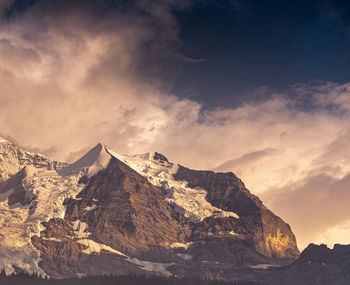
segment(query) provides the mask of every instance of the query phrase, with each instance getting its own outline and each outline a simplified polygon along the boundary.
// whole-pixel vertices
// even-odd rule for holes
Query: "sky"
[[[324,1],[182,0],[140,0],[134,1],[90,0],[0,0],[0,136],[12,141],[29,150],[40,152],[54,159],[72,162],[100,141],[118,153],[130,154],[158,151],[167,156],[169,160],[192,168],[235,172],[249,189],[260,197],[265,204],[292,226],[301,250],[309,243],[350,243],[350,147],[350,2],[335,0]]]

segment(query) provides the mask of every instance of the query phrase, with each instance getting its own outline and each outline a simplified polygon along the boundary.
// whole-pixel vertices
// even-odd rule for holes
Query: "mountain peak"
[[[160,153],[156,152],[151,152],[150,155],[150,160],[153,160],[158,161],[162,163],[166,162],[169,163],[168,159],[167,158],[167,157]]]
[[[107,166],[110,160],[111,156],[107,151],[105,146],[101,143],[98,143],[96,146],[89,150],[86,154],[76,161],[60,171],[60,174],[64,176],[70,175],[77,172],[81,169],[88,168],[88,175],[91,176]]]

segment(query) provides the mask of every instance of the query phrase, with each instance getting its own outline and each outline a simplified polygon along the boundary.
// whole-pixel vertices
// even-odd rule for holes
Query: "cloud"
[[[340,223],[336,226],[332,227],[328,229],[317,237],[314,241],[319,244],[323,243],[328,245],[329,247],[334,244],[336,243],[341,244],[349,244],[350,228],[350,220],[345,221],[347,222],[341,223]]]
[[[309,161],[309,164],[304,173],[300,178],[281,187],[276,186],[263,193],[262,197],[271,208],[293,225],[293,228],[298,238],[299,245],[303,248],[311,241],[321,243],[327,243],[331,245],[335,243],[344,243],[345,231],[341,225],[349,220],[348,203],[350,199],[350,173],[349,166],[350,156],[348,143],[350,138],[350,130],[344,125],[344,130],[328,144],[325,144],[319,155],[315,155],[315,159]]]
[[[0,116],[2,133],[12,136],[24,145],[42,148],[55,145],[57,151],[53,156],[58,159],[64,159],[65,154],[102,140],[126,152],[135,144],[155,135],[158,130],[158,126],[166,123],[165,109],[177,103],[175,97],[163,91],[165,79],[177,72],[176,62],[178,42],[177,25],[169,11],[179,6],[173,1],[137,1],[129,7],[117,7],[111,11],[95,13],[95,1],[50,1],[42,1],[33,6],[26,12],[3,23],[0,29],[0,55],[2,59],[0,66],[0,81],[2,86],[0,103],[3,108]],[[172,62],[173,57],[174,65],[165,72],[163,61]]]
[[[242,171],[240,169],[250,165],[250,164],[255,163],[259,160],[267,156],[278,154],[278,150],[273,148],[266,148],[261,150],[252,152],[245,154],[238,158],[232,159],[225,162],[214,168],[213,167],[213,171],[218,171],[216,172],[231,170],[229,171],[233,171],[238,175],[240,175]]]
[[[263,100],[246,102],[235,108],[219,108],[204,110],[199,102],[180,99],[169,91],[172,83],[181,69],[184,57],[179,52],[181,44],[178,25],[171,11],[175,9],[186,9],[188,4],[178,6],[178,1],[136,1],[106,10],[104,4],[110,1],[39,1],[28,9],[4,21],[0,27],[0,133],[6,137],[11,137],[26,148],[39,150],[56,159],[70,161],[100,141],[118,152],[131,154],[155,151],[163,153],[172,161],[197,169],[212,169],[218,166],[224,171],[239,171],[248,188],[263,197],[265,202],[295,228],[302,244],[314,240],[346,220],[344,201],[349,201],[347,190],[350,170],[348,141],[349,137],[350,84],[323,83],[292,86],[286,94],[271,93]]]
[[[299,238],[298,242],[303,249],[311,240],[315,241],[320,236],[324,235],[328,230],[349,221],[349,211],[348,205],[350,198],[350,173],[339,179],[333,177],[323,173],[317,175],[308,177],[302,180],[281,189],[275,189],[271,206],[273,208],[290,222],[293,226],[294,231]],[[333,243],[336,242],[336,238],[334,238]],[[328,239],[322,242],[329,242]]]
[[[322,166],[326,165],[329,167],[333,167],[338,169],[341,168],[346,168],[349,163],[350,159],[350,150],[349,146],[350,136],[350,129],[343,131],[333,142],[332,142],[326,146],[323,153],[313,162],[315,166],[321,165]],[[338,171],[341,176],[343,173]]]

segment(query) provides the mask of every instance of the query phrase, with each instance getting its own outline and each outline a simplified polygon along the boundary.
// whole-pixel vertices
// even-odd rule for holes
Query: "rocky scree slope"
[[[127,274],[131,273],[205,277],[228,279],[250,279],[255,267],[261,264],[285,264],[295,259],[299,254],[294,235],[289,226],[267,209],[257,197],[251,194],[234,174],[192,170],[169,162],[166,157],[158,153],[129,156],[117,154],[102,144],[98,144],[79,160],[70,165],[45,160],[44,167],[30,159],[24,168],[0,184],[0,219],[2,223],[0,230],[0,265],[9,273],[23,270],[57,278],[81,276],[89,274]],[[17,156],[13,154],[6,164],[16,166]],[[4,177],[13,173],[0,163]]]

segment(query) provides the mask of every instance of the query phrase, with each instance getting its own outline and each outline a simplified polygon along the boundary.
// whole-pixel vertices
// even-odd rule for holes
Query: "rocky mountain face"
[[[231,280],[260,278],[255,273],[257,269],[268,264],[278,266],[289,263],[299,256],[295,238],[289,226],[265,207],[261,201],[247,190],[241,180],[231,173],[220,173],[193,170],[169,162],[166,157],[158,153],[129,156],[117,154],[102,144],[98,144],[79,160],[70,165],[51,161],[43,157],[27,153],[6,142],[1,148],[3,159],[0,163],[0,173],[4,179],[10,177],[0,184],[0,265],[9,273],[19,270],[34,272],[56,278],[82,276],[90,274],[127,274],[131,273],[205,277]]]
[[[279,259],[285,259],[288,261],[295,259],[300,253],[297,249],[295,237],[291,230],[290,226],[281,219],[266,208],[260,200],[246,189],[242,181],[232,173],[215,173],[211,171],[199,171],[193,170],[180,166],[174,176],[176,180],[187,181],[190,188],[202,187],[208,190],[207,199],[211,204],[221,209],[234,211],[238,214],[240,218],[234,221],[236,222],[233,228],[236,233],[244,236],[246,240],[251,241],[256,251],[266,256]],[[213,227],[218,231],[225,230],[225,227],[216,224],[216,220],[213,220]],[[227,219],[222,222],[229,227],[231,219]]]

